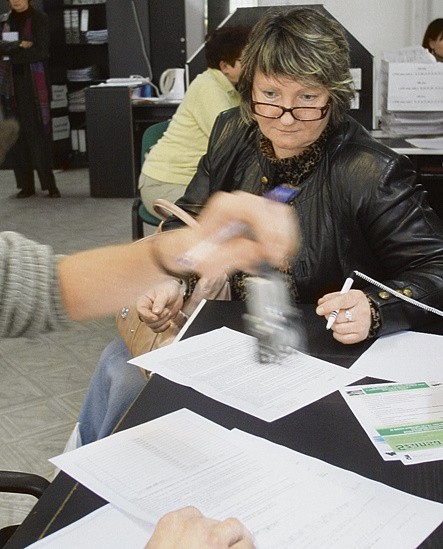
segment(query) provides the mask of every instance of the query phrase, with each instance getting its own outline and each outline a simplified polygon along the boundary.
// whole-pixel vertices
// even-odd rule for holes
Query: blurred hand
[[[186,228],[180,231],[162,233],[155,243],[155,252],[161,266],[173,272],[194,272],[209,278],[219,275],[223,272],[229,274],[237,270],[254,273],[263,261],[275,266],[279,266],[298,251],[301,241],[300,231],[294,211],[290,206],[244,192],[237,191],[232,193],[217,192],[211,197],[198,219],[200,225],[196,228]]]
[[[32,47],[33,43],[34,42],[24,40],[22,42],[21,40],[20,46],[21,48],[25,48],[26,49]]]
[[[177,315],[183,305],[183,298],[184,284],[182,284],[176,279],[170,278],[154,286],[143,295],[138,298],[136,302],[136,306],[139,316],[154,332],[159,333],[164,331],[168,328]]]
[[[158,523],[150,540],[145,549],[225,549],[229,548],[242,549],[253,549],[254,546],[251,535],[241,522],[236,519],[231,518],[221,521],[205,518],[199,510],[193,507],[186,507],[164,515]]]
[[[339,310],[339,313],[331,329],[333,333],[333,337],[338,341],[345,344],[353,344],[365,340],[368,336],[371,325],[371,313],[369,303],[366,294],[359,290],[351,290],[343,295],[338,292],[330,293],[325,295],[318,300],[318,305],[316,309],[317,314],[325,317],[326,321],[333,310]]]

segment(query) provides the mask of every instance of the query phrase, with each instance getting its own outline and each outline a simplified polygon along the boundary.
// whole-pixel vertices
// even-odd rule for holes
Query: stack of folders
[[[434,57],[423,47],[412,47],[385,53],[381,65],[381,70],[382,114],[381,119],[382,129],[388,134],[404,136],[443,134],[443,63],[437,63]]]
[[[67,79],[72,82],[79,81],[77,82],[84,81],[82,82],[89,81],[95,81],[99,80],[99,68],[95,65],[77,69],[73,69],[67,70]]]
[[[107,0],[64,0],[64,5],[74,5],[93,4],[105,4]]]
[[[108,39],[108,30],[106,29],[101,29],[97,30],[91,30],[87,31],[85,35],[85,39],[86,43],[91,44],[102,44],[107,43]]]
[[[87,88],[82,88],[82,89],[71,92],[68,95],[68,110],[71,112],[85,112],[86,108],[85,103],[85,89]]]

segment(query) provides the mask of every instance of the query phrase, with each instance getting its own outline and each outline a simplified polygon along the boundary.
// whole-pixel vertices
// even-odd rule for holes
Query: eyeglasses
[[[282,117],[284,113],[289,112],[295,120],[304,121],[315,121],[324,119],[330,107],[330,98],[324,107],[296,107],[288,108],[278,105],[253,101],[251,103],[252,112],[259,116],[272,119],[278,119]]]

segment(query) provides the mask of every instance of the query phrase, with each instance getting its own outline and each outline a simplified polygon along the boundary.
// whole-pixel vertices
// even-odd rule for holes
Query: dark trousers
[[[37,172],[42,189],[51,191],[56,188],[55,178],[53,173],[52,150],[52,142],[51,133],[45,130],[40,120],[38,108],[35,102],[34,94],[30,72],[24,70],[23,73],[14,73],[14,81],[16,105],[14,113],[20,125],[19,137],[11,152],[11,157],[18,188],[28,191],[35,191],[34,170]]]

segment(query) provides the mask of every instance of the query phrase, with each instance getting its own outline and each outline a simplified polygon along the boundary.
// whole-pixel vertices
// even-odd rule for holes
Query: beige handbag
[[[124,308],[116,314],[116,323],[120,335],[125,342],[132,356],[138,356],[171,343],[188,318],[196,308],[202,299],[231,300],[229,280],[225,274],[217,278],[209,280],[201,278],[197,281],[196,285],[191,295],[169,328],[163,332],[157,334],[140,319],[135,304]],[[154,204],[155,211],[165,220],[170,215],[174,215],[190,227],[197,226],[198,222],[184,210],[167,200],[159,199]],[[145,238],[152,238],[161,231],[161,223],[155,234]],[[134,245],[143,240],[135,241]]]

